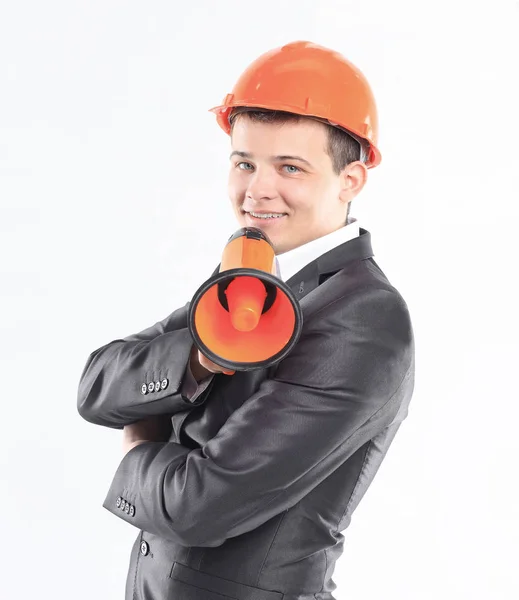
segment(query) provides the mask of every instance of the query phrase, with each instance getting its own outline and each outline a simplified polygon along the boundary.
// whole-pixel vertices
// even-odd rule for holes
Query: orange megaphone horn
[[[237,371],[246,371],[271,366],[286,356],[297,342],[301,334],[303,319],[301,307],[292,291],[276,274],[275,253],[271,242],[263,231],[254,227],[244,227],[235,232],[229,239],[224,250],[218,272],[214,273],[195,293],[189,306],[188,326],[195,344],[209,359],[225,368]]]

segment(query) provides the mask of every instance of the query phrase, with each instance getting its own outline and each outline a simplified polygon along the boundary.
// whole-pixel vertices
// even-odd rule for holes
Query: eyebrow
[[[277,155],[275,156],[271,156],[270,158],[277,161],[284,160],[295,160],[300,161],[304,163],[310,167],[312,167],[311,163],[302,157],[290,155]],[[234,151],[230,153],[229,160],[235,155],[245,158],[251,159],[254,157],[251,153],[240,151]]]

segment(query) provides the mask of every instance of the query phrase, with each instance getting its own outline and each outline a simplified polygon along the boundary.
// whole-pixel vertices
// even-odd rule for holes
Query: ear
[[[362,189],[367,181],[368,173],[366,165],[360,161],[354,161],[346,166],[340,173],[340,183],[341,187],[339,195],[340,200],[347,203],[353,199]]]

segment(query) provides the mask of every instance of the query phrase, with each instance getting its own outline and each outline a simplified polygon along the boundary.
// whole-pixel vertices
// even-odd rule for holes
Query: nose
[[[274,183],[274,177],[265,171],[261,172],[258,168],[250,177],[246,191],[246,195],[254,201],[259,202],[276,198],[277,194]]]

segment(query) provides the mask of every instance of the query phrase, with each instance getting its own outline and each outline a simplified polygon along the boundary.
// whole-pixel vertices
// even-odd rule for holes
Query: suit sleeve
[[[209,389],[207,385],[191,400],[182,394],[182,386],[193,342],[187,324],[188,303],[161,321],[143,331],[110,342],[90,354],[84,367],[78,387],[77,410],[84,419],[95,424],[120,430],[126,425],[144,418],[164,414],[172,415],[189,407],[197,406],[206,400]]]
[[[186,546],[219,546],[228,538],[253,530],[271,518],[293,506],[335,470],[362,445],[391,423],[397,414],[406,384],[413,372],[413,335],[407,307],[399,295],[387,290],[373,288],[347,298],[341,298],[313,315],[306,316],[301,338],[289,355],[277,365],[277,371],[231,415],[215,436],[200,448],[191,450],[174,442],[146,442],[131,449],[119,464],[103,505],[107,510],[136,527]],[[129,515],[124,509],[125,505],[131,507]]]

